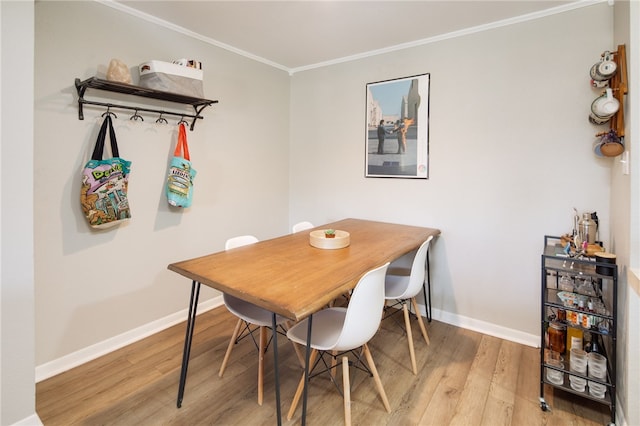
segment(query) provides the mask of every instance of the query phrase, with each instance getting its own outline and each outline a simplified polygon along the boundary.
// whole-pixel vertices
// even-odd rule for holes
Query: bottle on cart
[[[585,335],[585,344],[584,348],[585,352],[595,352],[604,356],[604,352],[600,337],[599,335],[586,332]]]
[[[580,349],[584,348],[583,347],[583,331],[580,329],[574,327],[568,326],[566,334],[567,338],[567,342],[566,347],[567,352],[570,352],[573,347]]]
[[[591,352],[592,348],[592,336],[590,332],[584,332],[584,351],[588,353]]]

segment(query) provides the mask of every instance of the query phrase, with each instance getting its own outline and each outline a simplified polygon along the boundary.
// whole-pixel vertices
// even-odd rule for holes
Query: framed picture
[[[430,73],[371,83],[366,84],[366,177],[427,178],[429,170],[429,95]]]

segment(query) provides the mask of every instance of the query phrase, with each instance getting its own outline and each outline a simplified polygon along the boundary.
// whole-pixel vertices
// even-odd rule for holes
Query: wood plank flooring
[[[45,426],[75,425],[276,425],[274,381],[271,347],[266,355],[265,366],[264,405],[257,405],[257,350],[248,339],[236,345],[224,376],[218,378],[218,371],[236,320],[223,306],[197,316],[184,400],[181,408],[175,408],[185,328],[183,323],[37,384],[36,389],[37,412]],[[352,423],[357,425],[605,425],[611,420],[607,406],[546,387],[545,398],[552,408],[552,412],[543,412],[539,405],[539,353],[536,349],[434,321],[426,326],[432,343],[427,347],[414,321],[414,341],[419,372],[417,376],[412,375],[405,333],[393,318],[387,318],[369,344],[393,411],[386,413],[371,377],[359,370],[351,369],[351,397]],[[344,422],[341,394],[325,376],[312,378],[309,393],[307,423],[311,425],[338,425]],[[279,346],[283,424],[300,424],[301,404],[290,422],[285,418],[302,371],[291,343],[282,337],[278,340]],[[341,384],[341,371],[336,380]]]

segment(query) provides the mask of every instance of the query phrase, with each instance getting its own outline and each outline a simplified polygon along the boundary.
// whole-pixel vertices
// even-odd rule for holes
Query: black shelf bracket
[[[194,129],[196,120],[204,118],[201,114],[204,109],[214,104],[218,103],[218,101],[192,97],[174,93],[164,92],[123,83],[104,80],[93,77],[83,81],[77,78],[75,80],[75,85],[78,95],[78,120],[84,120],[83,105],[94,105],[103,107],[135,111],[135,113],[144,112],[159,114],[161,118],[165,115],[180,117],[183,121],[186,117],[193,119],[190,126],[190,130]],[[191,105],[193,108],[193,113],[188,113],[171,111],[119,104],[84,99],[85,93],[88,88],[131,95],[141,97],[171,102],[184,105]]]

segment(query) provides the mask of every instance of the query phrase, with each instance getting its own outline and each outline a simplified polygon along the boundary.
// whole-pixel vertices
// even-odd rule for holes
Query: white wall
[[[36,362],[39,366],[188,308],[190,281],[166,269],[169,263],[223,249],[226,238],[250,232],[262,240],[288,232],[288,171],[289,74],[93,2],[37,2],[35,6],[35,36],[36,70],[35,81],[35,208]],[[116,111],[115,125],[121,156],[133,162],[129,188],[132,221],[120,228],[96,232],[88,227],[79,205],[80,173],[92,150],[102,109],[85,107],[85,120],[79,122],[74,78],[85,79],[105,71],[110,59],[116,57],[132,67],[151,59],[197,58],[203,62],[205,98],[220,100],[220,104],[206,109],[188,138],[196,175],[193,207],[185,211],[169,210],[163,193],[168,161],[175,145],[177,119],[171,118],[171,127],[155,124],[156,116],[145,116],[144,123],[128,121],[131,113]],[[201,301],[218,294],[212,290],[202,292]],[[86,96],[97,99],[95,90]]]
[[[33,38],[33,2],[10,2],[4,1],[0,3],[1,53],[2,72],[0,82],[1,103],[0,112],[0,203],[1,207],[0,236],[0,322],[1,326],[0,367],[0,424],[7,425],[22,421],[32,425],[39,424],[35,409],[34,350],[34,295],[33,186],[33,111],[32,107],[33,91],[33,57],[32,52]],[[14,43],[19,40],[25,44]]]
[[[536,345],[540,330],[540,259],[544,234],[558,235],[571,230],[572,209],[598,212],[602,226],[601,239],[609,243],[610,216],[609,205],[611,159],[596,158],[591,150],[595,133],[601,130],[587,122],[588,109],[596,93],[589,85],[589,70],[602,51],[612,48],[612,9],[604,3],[558,15],[338,65],[297,73],[292,77],[290,202],[292,219],[319,223],[350,216],[441,228],[442,236],[434,243],[432,260],[433,304],[437,318]],[[364,178],[365,83],[423,73],[431,73],[430,122],[430,175],[428,180],[386,179]]]

